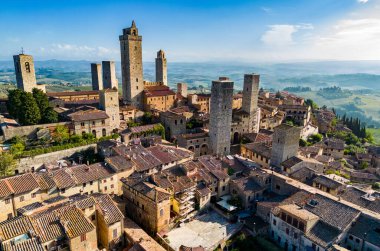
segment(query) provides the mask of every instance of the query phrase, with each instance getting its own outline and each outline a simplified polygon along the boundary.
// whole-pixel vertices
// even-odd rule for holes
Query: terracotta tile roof
[[[164,86],[146,86],[144,90],[144,95],[148,97],[153,97],[164,96],[171,95],[175,95],[177,94],[173,91],[168,88],[170,87]]]
[[[32,211],[38,208],[44,207],[43,206],[43,204],[39,202],[35,202],[33,203],[28,205],[17,209],[17,212],[20,214],[24,214],[28,212],[28,211]]]
[[[38,183],[34,177],[34,175],[30,173],[26,173],[26,174],[17,175],[6,179],[9,184],[16,195],[31,191],[39,188],[39,184]]]
[[[96,203],[96,202],[93,197],[83,194],[75,194],[77,195],[70,196],[70,202],[77,206],[77,207],[81,209],[85,209],[95,205]]]
[[[319,175],[321,176],[318,176],[312,181],[315,182],[331,189],[336,189],[342,186],[343,186],[343,184],[337,181],[323,175]]]
[[[32,238],[30,239],[24,240],[20,242],[15,243],[11,242],[5,243],[2,244],[3,248],[4,251],[44,251],[44,249],[41,243],[36,238]]]
[[[249,194],[253,192],[261,191],[261,190],[265,189],[265,187],[261,187],[254,179],[253,177],[243,177],[241,178],[232,180],[231,182],[237,185],[244,193]]]
[[[209,136],[207,132],[200,132],[198,133],[193,133],[185,134],[181,134],[180,137],[182,137],[188,140],[191,139],[204,138]]]
[[[69,238],[74,238],[81,235],[89,232],[95,229],[95,227],[86,217],[81,211],[81,210],[75,207],[68,207],[70,208],[60,211],[58,214],[60,221],[64,228],[66,233]]]
[[[286,168],[290,168],[297,164],[302,162],[303,160],[295,156],[292,157],[282,162],[281,165]]]
[[[29,219],[30,218],[24,217],[26,216],[22,216],[20,217],[16,217],[6,221],[1,222],[0,225],[0,239],[1,241],[5,241],[13,238],[20,235],[28,233],[32,230],[33,230],[33,227]]]
[[[157,146],[152,146],[146,149],[149,151],[149,152],[163,163],[166,164],[170,163],[174,161],[179,161],[185,158],[190,158],[193,154],[192,152],[186,149],[162,145],[155,145]]]
[[[105,111],[99,110],[91,106],[89,106],[83,105],[85,106],[76,107],[66,111],[61,114],[70,120],[80,122],[80,121],[97,120],[105,119],[109,118]]]
[[[53,179],[58,188],[60,189],[72,187],[76,185],[76,183],[74,179],[71,175],[72,174],[67,173],[65,169],[59,169],[52,172]]]
[[[321,221],[318,221],[312,228],[310,231],[305,234],[306,237],[319,246],[326,248],[330,246],[338,237],[341,233],[341,231],[336,228],[325,223]]]
[[[129,170],[133,168],[134,167],[134,163],[129,159],[123,156],[118,155],[116,156],[110,157],[105,159],[105,162],[112,166],[117,172],[125,170]]]
[[[39,173],[35,173],[35,177],[37,181],[40,186],[41,189],[44,190],[50,189],[56,186],[53,179],[51,175],[45,172],[41,172]]]
[[[9,195],[13,194],[13,191],[9,184],[6,180],[7,179],[2,179],[4,180],[0,180],[0,198],[8,197]]]
[[[85,183],[92,181],[94,181],[112,176],[114,173],[102,163],[96,163],[88,166],[86,165],[81,165],[70,167],[65,169],[67,173],[71,174],[71,175],[74,179],[76,184],[80,184]]]
[[[155,126],[162,125],[158,123],[157,124],[141,125],[143,126],[130,127],[124,131],[127,133],[128,132],[133,133],[137,133],[146,132],[146,131],[154,129]]]
[[[5,241],[21,235],[24,234],[29,233],[32,229],[33,231],[33,227],[29,218],[24,216],[20,216],[22,217],[16,217],[6,221],[0,223],[0,239],[1,241]]]
[[[60,223],[58,216],[52,211],[48,210],[31,216],[31,220],[37,235],[40,237],[42,242],[44,243],[50,241],[55,240],[58,238],[63,238],[65,235],[64,230],[61,224]]]
[[[379,247],[380,245],[380,236],[379,232],[380,226],[380,221],[379,219],[375,219],[365,215],[361,214],[355,224],[351,228],[348,232],[348,234],[351,234],[374,245],[375,246]]]
[[[271,147],[264,143],[247,143],[249,144],[244,144],[244,147],[249,150],[262,156],[267,157],[265,158],[270,158],[271,156]]]
[[[94,194],[93,197],[97,203],[97,209],[99,209],[99,211],[104,217],[105,222],[109,225],[118,222],[123,221],[124,217],[123,213],[121,212],[109,195],[101,194]]]
[[[92,90],[88,91],[76,91],[70,92],[72,91],[62,92],[48,92],[46,93],[48,97],[55,97],[68,96],[72,96],[89,95],[98,95],[99,93],[100,92],[95,90]]]

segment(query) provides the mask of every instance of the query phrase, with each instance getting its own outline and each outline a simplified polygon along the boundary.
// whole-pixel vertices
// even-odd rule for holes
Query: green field
[[[330,108],[334,108],[340,113],[347,113],[348,116],[359,117],[362,121],[366,121],[368,125],[373,124],[379,126],[380,124],[380,113],[379,109],[380,91],[374,91],[369,94],[362,94],[354,93],[349,97],[345,98],[333,99],[327,99],[319,95],[318,95],[316,91],[304,92],[299,92],[295,94],[305,98],[305,99],[309,98],[316,102],[320,107],[324,105]]]
[[[378,145],[380,145],[380,128],[372,129],[374,128],[368,128],[367,130],[373,134],[375,142]]]

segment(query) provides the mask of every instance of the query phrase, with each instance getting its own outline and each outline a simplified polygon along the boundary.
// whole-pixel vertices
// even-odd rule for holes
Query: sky
[[[159,48],[164,50],[169,62],[279,62],[333,60],[380,60],[380,0],[156,0],[90,0],[0,0],[0,60],[12,60],[12,55],[20,53],[22,47],[26,54],[32,54],[36,60],[58,59],[63,60],[120,60],[119,37],[123,28],[129,27],[134,19],[143,39],[143,61],[153,61]]]

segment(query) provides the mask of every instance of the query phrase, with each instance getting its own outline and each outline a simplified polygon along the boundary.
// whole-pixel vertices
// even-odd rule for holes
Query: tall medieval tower
[[[105,89],[99,92],[99,107],[102,111],[103,109],[109,117],[110,123],[110,127],[113,129],[119,129],[120,125],[119,105],[118,90],[115,88],[111,89]]]
[[[242,110],[248,114],[247,127],[249,133],[258,132],[259,128],[260,118],[260,111],[258,107],[259,84],[260,79],[260,75],[256,74],[245,74],[244,77],[243,95],[242,102]]]
[[[33,58],[31,55],[19,54],[20,55],[15,55],[13,56],[15,69],[17,85],[17,88],[23,90],[27,92],[32,92],[33,88],[38,88],[37,84],[36,79],[34,64]]]
[[[114,61],[102,61],[103,77],[103,88],[106,89],[110,89],[114,88],[118,89],[118,81],[116,76],[115,63]]]
[[[157,58],[155,59],[156,75],[156,82],[161,82],[165,85],[167,86],[168,85],[167,76],[167,61],[165,57],[165,54],[163,50],[159,50],[157,53]]]
[[[101,90],[103,89],[102,72],[102,68],[101,64],[96,63],[92,63],[91,66],[92,84],[92,89],[95,90]]]
[[[138,35],[138,28],[137,30],[134,20],[130,28],[123,29],[123,34],[119,37],[121,50],[122,83],[122,87],[123,97],[124,101],[139,108],[139,109],[143,109],[143,105],[142,94],[144,88],[143,77],[142,50],[142,37]]]
[[[229,78],[225,77],[220,77],[219,80],[212,81],[211,95],[210,114],[210,122],[209,131],[212,153],[221,156],[229,154],[230,152],[231,125],[232,119],[232,110],[233,90],[234,82],[229,80]]]

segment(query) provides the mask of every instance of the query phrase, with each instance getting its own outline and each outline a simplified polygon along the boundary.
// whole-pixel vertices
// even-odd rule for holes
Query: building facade
[[[165,56],[165,52],[163,50],[159,50],[157,53],[157,58],[155,59],[156,75],[156,82],[161,82],[165,85],[167,86],[168,85],[167,74],[167,61]]]
[[[103,84],[102,69],[102,65],[97,63],[92,63],[91,66],[92,85],[92,90],[98,91],[103,89]]]
[[[116,75],[115,62],[113,61],[102,61],[103,77],[103,88],[105,89],[109,89],[118,88],[118,81]]]

